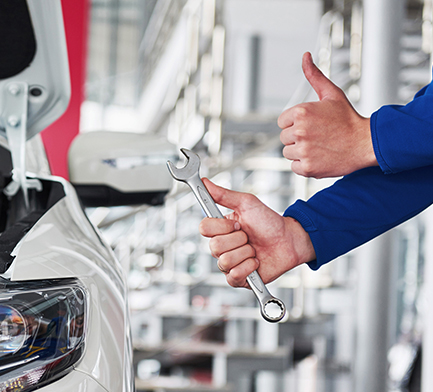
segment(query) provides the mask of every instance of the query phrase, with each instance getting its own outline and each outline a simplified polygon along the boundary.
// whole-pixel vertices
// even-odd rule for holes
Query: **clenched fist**
[[[264,283],[269,283],[284,273],[298,265],[315,259],[315,252],[309,236],[295,219],[288,217],[283,217],[262,203],[258,198],[251,194],[238,192],[219,187],[208,180],[203,178],[204,184],[215,202],[233,210],[232,214],[225,219],[213,218],[204,218],[200,224],[199,230],[202,235],[211,238],[209,245],[213,256],[217,258],[219,267],[225,274],[228,283],[235,287],[248,287],[245,277],[257,269]]]

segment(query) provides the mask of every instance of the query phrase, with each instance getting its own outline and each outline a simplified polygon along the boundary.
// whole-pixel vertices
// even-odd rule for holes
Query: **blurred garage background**
[[[302,75],[301,54],[310,50],[318,66],[345,91],[358,111],[367,117],[383,104],[408,102],[417,91],[431,80],[433,0],[88,0],[87,65],[85,99],[81,106],[80,132],[111,130],[161,135],[177,146],[195,150],[202,158],[201,174],[228,188],[253,193],[279,213],[297,199],[305,199],[333,181],[300,178],[290,171],[290,163],[283,158],[276,119],[285,107],[317,98]],[[280,324],[269,324],[261,319],[254,296],[247,290],[228,287],[197,228],[204,215],[186,186],[175,183],[163,206],[101,208],[87,209],[91,220],[100,227],[128,274],[137,391],[336,392],[420,391],[432,391],[433,322],[427,299],[432,296],[433,282],[428,261],[432,251],[430,210],[385,235],[314,272],[302,265],[271,284],[269,289],[287,304],[289,316]]]

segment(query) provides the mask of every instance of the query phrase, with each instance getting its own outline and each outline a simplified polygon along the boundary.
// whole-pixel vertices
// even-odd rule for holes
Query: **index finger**
[[[221,235],[228,234],[240,230],[241,226],[240,226],[239,222],[231,219],[209,218],[205,218],[200,222],[199,229],[200,234],[206,237],[213,237],[217,235]]]

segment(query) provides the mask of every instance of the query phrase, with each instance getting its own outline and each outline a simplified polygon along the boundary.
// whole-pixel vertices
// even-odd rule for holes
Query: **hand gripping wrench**
[[[191,151],[186,149],[180,149],[187,159],[186,165],[182,168],[177,168],[172,162],[168,161],[167,164],[169,171],[174,179],[185,183],[189,186],[208,217],[217,218],[224,218],[217,206],[204,185],[199,175],[200,161],[200,157]],[[270,322],[278,322],[283,318],[286,312],[286,308],[283,302],[279,299],[273,297],[267,289],[257,271],[255,271],[247,277],[247,281],[259,301],[261,313],[264,319]]]

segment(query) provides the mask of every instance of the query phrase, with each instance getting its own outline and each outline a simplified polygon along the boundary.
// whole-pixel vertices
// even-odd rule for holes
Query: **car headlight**
[[[11,282],[0,278],[0,392],[31,391],[55,380],[67,374],[81,357],[84,349],[87,303],[86,293],[77,280],[65,279],[53,281]]]

